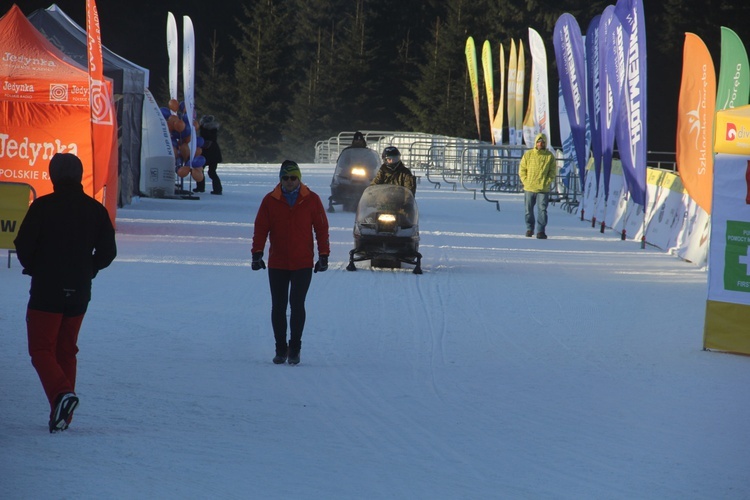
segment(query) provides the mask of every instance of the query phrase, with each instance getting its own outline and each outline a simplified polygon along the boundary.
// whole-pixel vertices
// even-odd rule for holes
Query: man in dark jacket
[[[41,197],[32,203],[19,229],[15,242],[17,256],[24,269],[23,273],[31,276],[31,286],[26,318],[29,354],[41,381],[51,407],[49,426],[50,432],[66,430],[79,401],[75,393],[77,341],[79,330],[91,296],[91,281],[101,269],[106,268],[116,257],[115,232],[108,213],[104,206],[83,192],[82,183],[83,166],[79,158],[73,154],[57,153],[50,160],[49,173],[54,189],[53,193]]]
[[[412,172],[401,162],[399,150],[395,146],[390,146],[385,148],[381,156],[384,161],[370,185],[383,184],[390,184],[403,186],[407,188],[414,194],[416,193],[416,180]]]
[[[220,147],[218,143],[218,137],[219,123],[215,120],[213,115],[206,115],[201,118],[200,123],[199,134],[204,140],[202,151],[202,155],[206,160],[206,164],[208,167],[208,175],[212,182],[212,189],[211,194],[217,195],[221,195],[223,191],[222,184],[217,172],[218,164],[223,162],[223,159]],[[201,181],[197,181],[194,192],[205,192],[205,178]]]

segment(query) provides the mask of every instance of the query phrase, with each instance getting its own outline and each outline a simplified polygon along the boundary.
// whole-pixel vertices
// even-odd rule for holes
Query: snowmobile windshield
[[[338,180],[343,180],[360,181],[368,183],[374,178],[378,168],[380,167],[380,159],[377,153],[373,150],[366,148],[345,148],[340,154],[336,166],[334,174],[334,183]]]
[[[365,225],[388,219],[392,219],[400,228],[410,228],[418,225],[418,210],[414,196],[409,189],[399,185],[381,184],[369,186],[363,193],[358,206],[356,218],[357,222]]]

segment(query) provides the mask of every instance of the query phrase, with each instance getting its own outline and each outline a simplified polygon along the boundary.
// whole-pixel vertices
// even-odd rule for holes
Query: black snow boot
[[[288,359],[288,363],[291,365],[296,365],[300,363],[300,351],[298,350],[290,350]]]
[[[291,365],[296,365],[300,363],[300,359],[301,341],[297,340],[291,339],[289,343],[288,358],[288,363]]]
[[[276,354],[273,360],[273,364],[282,364],[286,362],[287,358],[287,348],[286,344],[282,345],[277,345],[276,350]]]

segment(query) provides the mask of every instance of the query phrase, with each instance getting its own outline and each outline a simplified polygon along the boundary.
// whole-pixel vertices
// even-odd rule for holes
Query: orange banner
[[[90,128],[89,81],[85,70],[66,62],[64,55],[33,27],[17,6],[13,6],[0,20],[0,43],[4,54],[0,59],[0,74],[3,84],[0,88],[0,181],[30,184],[38,197],[52,192],[52,185],[48,177],[48,162],[54,154],[60,152],[73,153],[80,157],[84,166],[83,186],[87,193],[94,193]]]
[[[88,67],[90,86],[91,138],[94,155],[94,194],[108,209],[114,224],[117,194],[117,176],[112,174],[113,169],[117,172],[117,155],[111,152],[117,126],[110,83],[105,81],[103,73],[103,59],[101,37],[101,29],[95,0],[86,0],[87,13]]]
[[[676,150],[676,163],[682,182],[691,198],[707,213],[711,214],[713,174],[713,131],[716,102],[716,74],[710,53],[701,39],[692,33],[686,33],[683,56],[683,68],[678,107]]]

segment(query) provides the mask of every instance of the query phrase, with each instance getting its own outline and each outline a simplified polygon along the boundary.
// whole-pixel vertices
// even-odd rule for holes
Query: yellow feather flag
[[[465,52],[471,88],[473,99],[477,130],[479,140],[481,140],[481,136],[479,110],[479,92],[477,74],[477,61],[475,43],[473,37],[469,36],[466,41]]]
[[[516,123],[515,111],[517,68],[517,56],[515,42],[512,38],[511,41],[508,69],[508,87],[507,106],[508,114],[509,144],[514,146],[516,142]],[[502,107],[502,102],[500,104]]]
[[[494,85],[493,68],[490,42],[485,40],[482,51],[482,62],[486,94],[488,106],[489,123],[492,126],[495,119],[494,112]],[[493,134],[493,144],[495,143]]]
[[[525,60],[522,40],[519,40],[518,49],[517,79],[516,80],[516,99],[515,104],[516,108],[515,112],[516,120],[515,129],[516,127],[516,144],[521,146],[523,135],[523,119],[524,117],[523,110],[525,75]]]
[[[500,68],[500,92],[498,109],[491,126],[494,144],[503,144],[504,110],[503,106],[505,98],[505,88],[504,84],[505,80],[505,70],[504,49],[501,43],[499,48]]]

